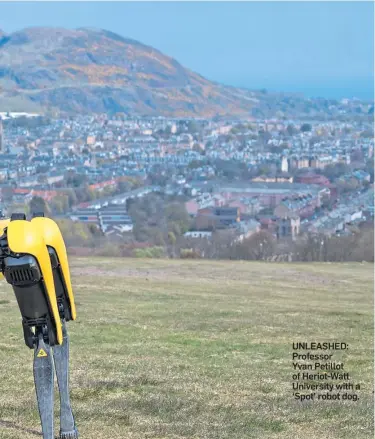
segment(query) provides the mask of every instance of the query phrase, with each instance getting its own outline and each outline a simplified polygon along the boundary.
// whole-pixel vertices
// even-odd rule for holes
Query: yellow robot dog
[[[60,231],[56,223],[42,214],[34,214],[32,221],[27,221],[25,214],[13,214],[10,219],[0,219],[0,267],[6,281],[12,285],[21,313],[25,342],[28,347],[34,350],[34,379],[43,435],[43,439],[54,439],[54,422],[53,417],[54,395],[54,367],[55,367],[60,396],[60,439],[78,439],[78,434],[71,408],[69,396],[69,342],[65,322],[76,319],[76,312],[65,245]]]

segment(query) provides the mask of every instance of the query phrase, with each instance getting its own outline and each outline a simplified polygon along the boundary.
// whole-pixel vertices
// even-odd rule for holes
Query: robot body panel
[[[50,256],[52,269],[54,278],[55,288],[57,301],[61,319],[63,319],[67,322],[72,320],[72,316],[70,303],[65,282],[56,252],[53,248],[48,246],[48,251]]]
[[[8,219],[0,219],[0,236],[3,235],[4,231],[4,230],[8,225],[10,222],[10,218],[6,218]],[[0,276],[0,280],[4,279],[3,273],[1,271]]]
[[[9,248],[14,254],[21,256],[29,255],[35,258],[39,267],[44,286],[45,293],[47,297],[50,310],[50,316],[56,332],[56,342],[60,345],[63,340],[61,323],[57,303],[54,280],[51,266],[50,257],[47,248],[40,230],[34,227],[30,222],[22,220],[16,220],[10,222],[7,228],[7,237]]]
[[[68,303],[70,318],[65,320],[76,320],[76,310],[73,291],[72,288],[67,254],[65,244],[58,225],[51,219],[46,217],[34,217],[30,223],[37,227],[42,234],[46,245],[47,245],[50,256],[55,282],[57,297],[61,297],[61,287],[64,291],[64,295]]]
[[[4,232],[4,228],[5,230],[6,226],[7,228],[10,222],[10,219],[8,218],[6,219],[0,219],[0,234],[1,236]]]
[[[28,319],[38,319],[49,313],[47,300],[41,288],[40,281],[43,279],[38,265],[34,257],[26,255],[18,259],[14,258],[7,258],[4,262],[4,271],[6,279],[13,287],[22,316]]]

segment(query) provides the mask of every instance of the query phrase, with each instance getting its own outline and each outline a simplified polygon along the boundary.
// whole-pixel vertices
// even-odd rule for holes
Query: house
[[[297,182],[305,184],[314,184],[329,187],[330,183],[329,179],[325,176],[313,173],[306,173],[296,177]]]
[[[64,181],[64,174],[59,172],[50,172],[46,177],[46,182],[50,185],[58,183]]]
[[[280,174],[270,175],[263,175],[256,177],[251,180],[252,182],[265,183],[293,183],[294,179],[294,178],[291,174],[285,173],[278,173]]]
[[[253,197],[249,198],[242,198],[233,200],[228,203],[228,206],[233,207],[238,207],[240,210],[241,215],[246,215],[255,216],[261,209],[261,205],[258,197]]]
[[[4,167],[6,168],[1,168],[0,171],[0,181],[4,181],[7,180],[8,176],[8,168]]]
[[[69,215],[72,220],[89,224],[96,224],[104,234],[116,235],[121,235],[127,232],[131,232],[133,229],[133,224],[131,219],[127,213],[124,205],[111,205],[91,207],[91,205],[87,207],[81,207]]]
[[[264,207],[275,207],[281,202],[283,198],[295,196],[299,194],[314,194],[314,197],[319,195],[320,191],[325,188],[315,185],[308,185],[292,183],[248,183],[244,184],[238,183],[221,185],[217,184],[216,192],[219,192],[228,202],[235,199],[254,197],[258,197],[260,204]]]
[[[217,205],[223,205],[225,200],[219,196],[215,198],[208,192],[204,192],[195,198],[190,200],[185,203],[185,207],[189,215],[192,217],[197,216],[198,210],[207,207]]]
[[[116,232],[123,233],[128,232],[133,230],[133,224],[131,219],[127,213],[124,205],[109,205],[101,207],[98,211],[98,218],[100,227],[104,234],[108,234],[108,233],[112,234]]]
[[[323,169],[329,165],[331,165],[333,162],[333,158],[330,156],[321,156],[319,157],[313,157],[310,161],[310,167],[316,169]]]
[[[345,214],[345,222],[346,224],[354,222],[362,219],[363,213],[362,209],[352,209],[351,211]]]
[[[99,183],[93,184],[89,186],[90,189],[98,191],[102,191],[106,188],[115,188],[117,183],[115,179],[110,179],[112,180],[104,181]]]
[[[236,230],[236,235],[237,235],[235,239],[236,242],[240,242],[248,238],[255,233],[259,232],[261,229],[261,224],[257,221],[253,219],[252,219],[245,221],[241,221],[235,224],[234,227]]]
[[[290,162],[291,166],[291,168],[297,169],[308,168],[309,166],[309,158],[307,157],[293,157]]]
[[[185,203],[185,208],[189,215],[192,217],[196,216],[198,211],[200,208],[200,206],[198,202],[194,199],[192,199]]]
[[[210,230],[223,229],[240,222],[240,209],[235,207],[207,207],[198,211],[196,219],[196,224],[197,230]]]
[[[212,236],[212,231],[194,230],[190,231],[189,231],[184,234],[184,237],[186,237],[198,239],[210,239]]]
[[[365,171],[361,170],[357,170],[353,172],[353,176],[358,180],[360,184],[364,184],[365,182],[369,183],[371,177],[369,173]]]
[[[91,135],[87,136],[86,140],[86,144],[90,146],[94,145],[96,141],[96,140],[95,136]]]
[[[220,194],[216,194],[212,196],[213,201],[215,206],[218,207],[223,207],[226,203],[226,201],[224,197],[223,198]]]
[[[256,220],[260,223],[260,228],[261,230],[265,230],[274,235],[275,236],[277,236],[277,218],[272,215],[258,215],[260,216],[256,216]]]
[[[109,237],[114,240],[123,240],[126,235],[126,232],[128,232],[131,230],[125,229],[120,225],[110,225],[106,230],[105,234],[108,238]]]
[[[287,237],[291,237],[294,241],[300,232],[300,217],[296,215],[292,215],[290,216],[286,216],[282,218],[278,218],[276,222],[277,223],[277,227],[276,231],[278,239]]]
[[[289,217],[297,215],[302,218],[306,218],[312,216],[317,208],[320,207],[320,199],[312,194],[302,194],[289,198],[284,198],[278,206],[274,210],[274,215],[279,218]]]
[[[99,222],[98,213],[97,209],[88,207],[90,208],[81,207],[68,216],[74,221],[81,222],[88,224],[94,224],[98,226],[99,226]]]
[[[30,189],[15,188],[14,190],[13,188],[13,201],[17,203],[19,203],[28,204],[31,200],[33,196],[32,194],[32,190]]]

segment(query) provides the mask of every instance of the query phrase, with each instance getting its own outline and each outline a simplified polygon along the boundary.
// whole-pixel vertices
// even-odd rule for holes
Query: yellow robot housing
[[[2,269],[5,278],[13,287],[21,313],[26,345],[33,349],[36,329],[42,330],[45,338],[49,340],[51,346],[62,343],[63,339],[61,322],[56,298],[54,278],[49,253],[40,229],[24,218],[20,219],[11,219],[4,229],[4,233],[0,238],[0,250],[2,261]]]
[[[2,236],[4,232],[4,230],[8,225],[10,221],[10,218],[5,218],[7,219],[0,219],[0,236]],[[4,277],[2,272],[0,272],[0,279],[1,281]]]
[[[54,280],[57,300],[61,317],[68,321],[76,319],[76,310],[73,292],[71,284],[70,272],[68,263],[68,259],[65,244],[61,232],[56,222],[49,218],[42,216],[44,214],[34,214],[34,218],[31,220],[31,224],[38,229],[43,236],[45,244],[47,247],[51,262]]]

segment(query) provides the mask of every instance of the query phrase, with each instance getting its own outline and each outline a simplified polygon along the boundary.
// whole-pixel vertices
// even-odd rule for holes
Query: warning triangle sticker
[[[48,356],[44,349],[40,349],[37,355],[38,358],[42,357],[46,357]]]

